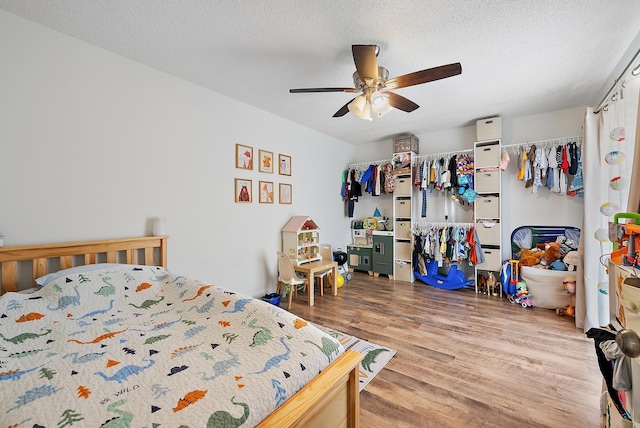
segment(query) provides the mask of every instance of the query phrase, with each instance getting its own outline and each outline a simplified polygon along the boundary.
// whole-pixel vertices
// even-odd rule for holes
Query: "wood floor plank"
[[[308,320],[396,350],[396,355],[360,395],[361,427],[527,427],[567,427],[594,428],[600,425],[600,400],[602,380],[595,353],[593,341],[574,325],[573,319],[555,315],[554,311],[513,305],[503,298],[477,294],[471,289],[443,290],[417,282],[413,284],[355,272],[351,280],[338,290],[338,296],[316,294],[314,307],[307,306],[305,292],[295,297],[291,312]]]

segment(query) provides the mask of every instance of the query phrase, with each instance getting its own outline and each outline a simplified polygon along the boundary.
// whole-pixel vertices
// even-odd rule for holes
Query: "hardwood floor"
[[[397,350],[397,354],[360,394],[361,406],[361,427],[598,427],[600,423],[599,401],[602,381],[592,340],[573,324],[573,318],[559,317],[551,310],[521,307],[499,298],[475,293],[473,289],[444,290],[417,282],[412,284],[355,272],[352,279],[339,289],[337,297],[327,292],[322,298],[316,290],[315,307],[307,306],[304,292],[295,297],[291,312],[308,320]]]

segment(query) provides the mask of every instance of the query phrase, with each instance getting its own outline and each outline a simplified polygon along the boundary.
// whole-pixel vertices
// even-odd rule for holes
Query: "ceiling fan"
[[[371,120],[371,113],[379,117],[385,114],[393,108],[407,112],[411,112],[419,107],[416,103],[402,96],[390,91],[446,78],[461,74],[462,70],[460,62],[418,71],[389,79],[387,69],[377,64],[377,58],[379,51],[379,47],[375,45],[352,45],[352,50],[356,71],[353,75],[353,79],[355,88],[312,88],[290,89],[290,93],[335,92],[362,93],[343,105],[332,117],[341,117],[350,112],[363,120]]]

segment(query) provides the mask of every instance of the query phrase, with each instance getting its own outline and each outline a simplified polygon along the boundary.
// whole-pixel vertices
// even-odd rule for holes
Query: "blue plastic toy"
[[[426,265],[427,275],[422,275],[418,272],[414,270],[414,276],[421,281],[429,285],[444,289],[457,289],[474,284],[474,280],[467,280],[465,274],[458,269],[456,265],[452,265],[446,275],[439,274],[437,262],[434,260],[430,260]]]

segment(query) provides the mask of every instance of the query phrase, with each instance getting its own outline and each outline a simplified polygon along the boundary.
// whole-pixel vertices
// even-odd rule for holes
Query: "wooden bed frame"
[[[24,288],[23,284],[18,284],[20,269],[31,260],[31,284],[24,284],[28,287],[35,287],[35,279],[58,269],[49,267],[54,266],[64,269],[76,266],[103,262],[148,265],[153,265],[167,267],[167,236],[154,236],[117,239],[46,244],[27,246],[0,247],[0,294]],[[260,427],[359,427],[359,364],[362,358],[360,353],[348,350],[259,424]]]

